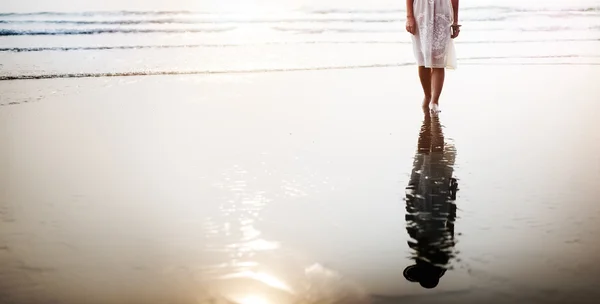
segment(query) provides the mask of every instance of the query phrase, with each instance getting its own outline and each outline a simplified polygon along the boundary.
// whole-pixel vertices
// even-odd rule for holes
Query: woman
[[[419,68],[419,75],[425,96],[423,103],[424,109],[428,106],[434,112],[439,112],[439,98],[443,87],[445,68],[455,68],[456,59],[452,40],[460,34],[460,25],[458,25],[458,16],[459,0],[406,0],[407,16],[406,29],[412,36],[414,52]]]

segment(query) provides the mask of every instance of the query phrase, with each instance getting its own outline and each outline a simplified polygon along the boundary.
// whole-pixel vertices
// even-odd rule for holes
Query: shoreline
[[[353,70],[370,69],[393,68],[416,66],[416,63],[392,63],[390,64],[379,64],[363,65],[341,66],[308,67],[306,68],[283,68],[263,69],[241,70],[220,70],[182,71],[147,71],[139,72],[93,73],[79,73],[23,75],[7,76],[0,76],[0,81],[37,80],[64,79],[91,78],[105,78],[159,76],[182,76],[232,74],[256,74],[296,72],[328,71],[333,70]],[[501,66],[600,66],[600,62],[497,62],[489,63],[463,62],[459,64],[457,69],[445,69],[448,71],[457,71],[463,66],[488,66],[492,67]],[[571,56],[554,56],[549,58],[571,58]],[[515,59],[512,57],[506,57],[505,59]],[[531,57],[523,57],[532,59]]]

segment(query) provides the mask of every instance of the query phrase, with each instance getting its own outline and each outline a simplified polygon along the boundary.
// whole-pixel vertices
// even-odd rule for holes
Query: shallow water
[[[600,174],[597,123],[593,116],[599,105],[574,90],[598,95],[598,86],[568,78],[550,76],[555,67],[524,67],[519,75],[510,67],[494,66],[494,71],[514,90],[502,90],[481,77],[489,68],[469,68],[464,77],[449,77],[440,127],[424,122],[416,101],[419,92],[407,93],[397,82],[418,85],[408,68],[266,74],[187,76],[118,79],[40,80],[2,83],[3,97],[20,103],[0,108],[2,177],[1,286],[5,303],[33,303],[55,298],[56,303],[123,303],[124,299],[144,303],[210,303],[209,298],[228,299],[234,303],[463,303],[527,301],[533,303],[594,303],[599,270],[597,262]],[[455,152],[451,175],[435,173],[441,162],[431,155],[429,163],[416,166],[428,127],[434,139],[443,133],[445,145]],[[436,288],[426,289],[403,278],[404,269],[413,264],[416,256],[447,269]],[[424,179],[427,175],[458,179],[456,199],[438,203],[433,223],[410,220],[416,211],[428,213],[427,196],[449,193]],[[437,247],[424,240],[413,250],[409,232],[415,229],[438,240],[437,222],[447,229]],[[425,174],[416,197],[425,203],[406,200],[412,172]],[[592,67],[560,67],[564,75],[598,72]],[[546,101],[543,115],[537,115],[538,105],[522,96]],[[526,93],[522,84],[536,74],[545,75],[528,83],[536,94]],[[464,97],[462,80],[477,88]],[[364,83],[351,92],[345,88],[352,83]]]
[[[129,1],[31,3],[20,1],[0,6],[0,33],[20,33],[0,37],[0,289],[1,303],[215,303],[260,304],[317,303],[596,303],[599,278],[600,154],[598,87],[598,1],[572,1],[568,7],[551,0],[541,5],[486,1],[464,4],[464,30],[457,42],[460,69],[447,75],[442,115],[427,119],[419,109],[419,85],[412,66],[409,39],[402,31],[402,4],[397,1],[299,1],[295,2],[257,1],[236,6],[184,0],[171,2]],[[406,278],[403,271],[417,261],[427,264],[421,274],[444,273],[435,289],[426,289]],[[221,32],[181,32],[181,28],[230,28]],[[93,34],[82,31],[101,28],[113,31]]]

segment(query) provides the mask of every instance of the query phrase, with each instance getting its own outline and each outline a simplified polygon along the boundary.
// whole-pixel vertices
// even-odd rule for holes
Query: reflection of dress
[[[417,26],[416,35],[412,35],[414,52],[418,65],[430,68],[455,68],[456,64],[456,59],[453,42],[451,38],[451,26],[454,21],[453,8],[450,0],[414,0],[413,11]]]
[[[407,229],[413,241],[409,244],[415,251],[415,258],[439,267],[445,268],[453,256],[452,251],[454,244],[454,220],[456,209],[454,203],[455,181],[452,177],[456,151],[453,145],[445,142],[438,119],[427,116],[424,123],[419,139],[419,151],[415,157],[407,194]]]

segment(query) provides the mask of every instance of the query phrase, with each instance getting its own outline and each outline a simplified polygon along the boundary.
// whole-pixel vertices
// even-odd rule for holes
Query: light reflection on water
[[[223,181],[213,185],[224,192],[225,202],[220,205],[218,219],[208,218],[205,222],[214,222],[211,228],[206,230],[206,236],[207,240],[213,239],[218,240],[228,240],[223,249],[227,256],[227,262],[216,265],[215,269],[220,274],[216,277],[208,278],[207,283],[214,286],[217,281],[214,293],[235,303],[246,304],[266,304],[273,303],[264,295],[260,296],[256,294],[260,289],[264,293],[272,289],[294,294],[293,290],[277,278],[266,273],[254,271],[262,265],[254,259],[258,252],[276,250],[280,247],[278,243],[263,239],[261,231],[255,227],[256,222],[261,221],[261,211],[269,202],[264,191],[252,191],[248,186],[247,180],[251,180],[247,171],[235,166],[231,172],[222,173]],[[255,288],[248,288],[249,284]],[[216,296],[210,295],[211,299]]]
[[[201,283],[208,292],[197,296],[198,303],[211,303],[219,298],[233,304],[267,304],[320,303],[343,300],[344,298],[351,303],[366,303],[367,298],[365,293],[349,282],[345,282],[339,274],[316,263],[309,265],[293,252],[286,251],[279,242],[268,240],[260,229],[263,209],[272,202],[269,193],[280,191],[282,197],[306,197],[310,193],[301,189],[305,187],[294,179],[282,179],[280,189],[271,192],[258,189],[254,182],[260,179],[251,175],[249,170],[244,170],[237,166],[222,175],[223,181],[214,185],[223,191],[223,202],[219,207],[219,214],[206,220],[212,223],[206,231],[207,240],[213,240],[218,244],[223,244],[222,249],[224,262],[205,269],[198,274],[202,278]],[[219,250],[218,246],[211,249]]]
[[[0,110],[0,147],[0,164],[1,198],[0,207],[0,286],[8,303],[38,303],[45,299],[66,304],[102,299],[101,303],[120,303],[119,299],[148,296],[142,303],[162,302],[195,303],[293,303],[368,302],[367,294],[381,295],[395,304],[408,295],[434,294],[446,289],[509,297],[504,303],[527,297],[540,301],[592,294],[599,263],[595,263],[598,171],[584,169],[598,161],[597,122],[589,96],[573,96],[571,91],[597,93],[591,82],[555,78],[553,68],[539,68],[520,74],[498,68],[506,82],[514,79],[515,90],[502,90],[482,77],[488,70],[467,69],[460,77],[449,77],[444,132],[459,140],[460,158],[452,173],[440,161],[454,158],[449,140],[441,156],[432,144],[428,155],[417,153],[416,178],[421,182],[414,199],[401,200],[411,175],[416,129],[422,123],[415,100],[398,98],[409,94],[397,79],[418,81],[409,70],[251,76],[235,84],[236,90],[211,82],[151,79],[105,88],[99,80],[25,82],[4,91],[9,101],[30,89],[45,94],[44,102],[17,105]],[[434,291],[406,281],[401,272],[418,261],[431,262],[445,271]],[[454,249],[452,202],[439,202],[430,195],[454,176],[460,177],[458,231],[465,231]],[[534,73],[545,78],[530,79],[529,86],[554,90],[535,90],[544,95],[546,115],[535,115],[535,103],[523,103],[521,83]],[[472,93],[493,99],[485,104],[476,98],[458,98],[459,85],[452,81],[475,82],[482,92]],[[449,209],[432,218],[409,218],[437,205]],[[433,117],[429,123],[432,142],[439,142],[438,124]],[[289,83],[298,84],[306,95],[285,102],[297,93],[289,90]],[[477,287],[448,288],[455,282],[477,280]],[[421,183],[424,173],[441,177],[444,183]],[[346,85],[358,82],[367,84],[353,92]],[[409,248],[406,242],[411,230],[417,233]],[[61,90],[60,96],[47,94],[44,90]],[[408,213],[408,234],[402,218]],[[327,89],[311,90],[324,82]],[[464,115],[472,110],[480,115]]]
[[[354,303],[368,303],[372,301],[364,290],[357,285],[343,281],[340,275],[317,264],[305,269],[306,276],[296,278],[289,283],[271,274],[259,271],[269,265],[268,261],[264,265],[258,262],[257,254],[261,251],[276,251],[282,249],[278,243],[263,239],[261,231],[255,227],[255,223],[260,222],[262,209],[271,202],[266,191],[251,192],[245,180],[253,180],[248,175],[248,171],[239,169],[223,178],[231,184],[221,183],[217,185],[231,194],[230,199],[219,208],[222,214],[224,224],[221,230],[216,229],[208,232],[216,238],[235,236],[231,241],[238,241],[224,246],[229,253],[230,261],[220,265],[222,271],[235,271],[218,277],[218,296],[227,298],[237,304],[270,303],[296,303],[301,299],[307,303],[322,303],[322,301],[337,303],[341,300]],[[435,288],[448,269],[451,272],[453,259],[456,259],[454,248],[454,221],[456,217],[456,206],[454,202],[458,188],[457,179],[452,175],[456,156],[456,149],[452,141],[444,138],[443,129],[438,115],[431,115],[426,111],[419,135],[417,149],[406,195],[408,244],[415,264],[405,267],[404,276],[410,282],[419,282],[423,288]],[[286,195],[310,195],[297,189],[303,186],[284,180],[281,188]],[[345,298],[350,288],[354,293],[353,298]],[[319,293],[315,293],[315,288],[320,289]],[[277,298],[274,302],[270,297]]]

